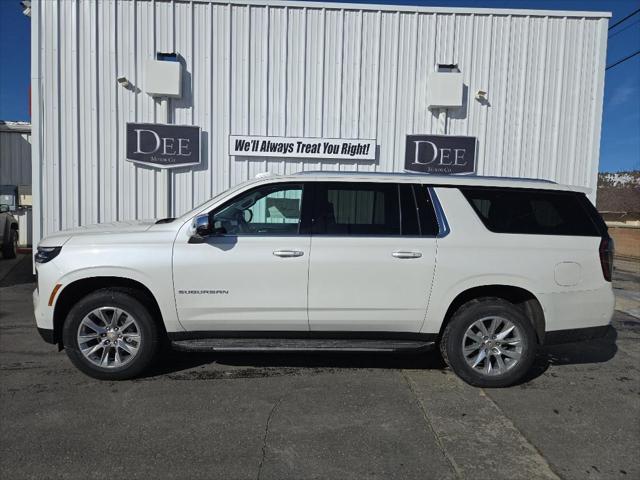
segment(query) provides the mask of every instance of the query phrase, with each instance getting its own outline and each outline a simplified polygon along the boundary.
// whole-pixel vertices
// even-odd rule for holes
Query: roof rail
[[[482,175],[437,175],[418,172],[373,172],[351,171],[312,170],[302,171],[291,174],[293,176],[317,175],[336,176],[351,176],[355,175],[362,176],[399,176],[403,177],[414,176],[432,177],[439,178],[448,178],[455,177],[459,178],[467,176],[471,178],[481,179],[496,180],[530,181],[535,182],[553,184],[557,184],[557,182],[545,179],[539,179],[527,177],[486,176]]]

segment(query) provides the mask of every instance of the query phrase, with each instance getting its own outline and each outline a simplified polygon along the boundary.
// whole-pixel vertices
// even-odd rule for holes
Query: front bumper
[[[48,328],[48,327],[43,320],[42,309],[40,303],[39,289],[37,287],[33,292],[32,298],[33,300],[34,314],[37,328],[38,332],[45,342],[52,344],[56,344],[54,332],[53,328]]]
[[[55,344],[57,343],[54,335],[54,331],[53,329],[49,329],[41,328],[37,328],[39,334],[45,342],[51,344]]]

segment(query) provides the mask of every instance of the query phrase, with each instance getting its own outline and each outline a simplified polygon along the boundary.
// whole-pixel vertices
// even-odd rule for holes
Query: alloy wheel
[[[464,334],[462,342],[463,356],[470,367],[483,375],[494,376],[502,375],[517,365],[523,352],[523,341],[521,333],[516,325],[506,318],[490,316],[476,321],[469,326]]]
[[[104,306],[93,310],[81,320],[77,333],[77,340],[80,352],[92,364],[102,368],[118,368],[126,365],[131,362],[138,353],[141,343],[140,327],[133,316],[121,308]]]

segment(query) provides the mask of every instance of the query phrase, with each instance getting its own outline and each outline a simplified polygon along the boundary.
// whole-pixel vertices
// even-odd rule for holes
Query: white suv
[[[422,349],[438,345],[447,363],[464,381],[477,386],[506,386],[518,381],[531,367],[538,345],[591,338],[605,334],[615,306],[611,283],[613,245],[603,221],[582,191],[550,182],[482,177],[445,177],[404,174],[308,172],[287,176],[265,175],[223,193],[179,218],[155,221],[103,224],[54,234],[41,241],[35,258],[38,282],[34,297],[36,322],[43,339],[65,349],[72,362],[85,373],[100,379],[126,379],[140,374],[149,366],[164,340],[181,350],[214,351],[314,350],[391,351]]]

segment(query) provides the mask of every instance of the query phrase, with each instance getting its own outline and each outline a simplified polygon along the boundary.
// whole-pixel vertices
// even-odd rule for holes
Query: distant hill
[[[636,170],[635,171],[611,173],[607,172],[599,173],[598,178],[597,207],[600,212],[615,212],[640,213],[640,171]]]

